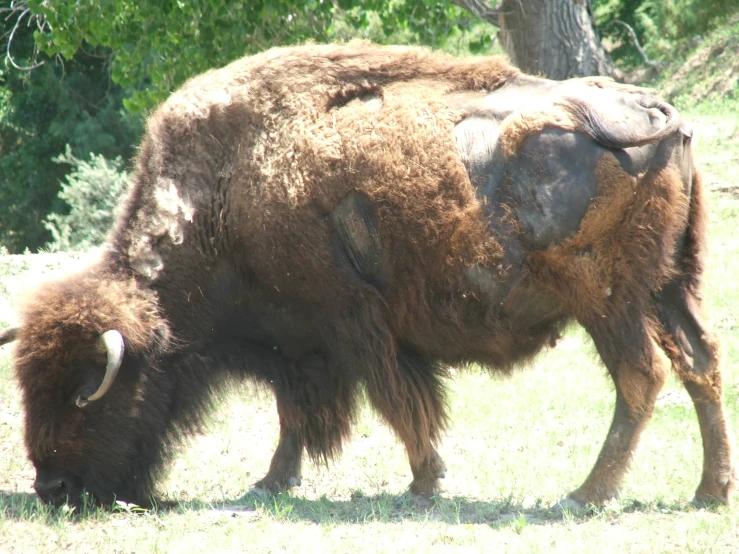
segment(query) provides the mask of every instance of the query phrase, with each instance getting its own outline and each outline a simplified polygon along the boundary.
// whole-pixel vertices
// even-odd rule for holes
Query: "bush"
[[[642,58],[637,54],[632,41],[623,27],[611,24],[613,20],[621,20],[633,27],[646,53],[654,60],[670,60],[676,56],[675,47],[682,43],[688,44],[690,38],[705,34],[727,20],[738,11],[737,0],[594,0],[594,14],[596,23],[602,36],[608,36],[617,45],[611,54],[627,67],[642,65]]]
[[[131,115],[123,109],[123,98],[133,93],[110,81],[110,50],[84,45],[74,59],[64,60],[34,53],[34,33],[37,29],[35,24],[29,25],[28,15],[15,27],[26,2],[15,0],[15,11],[5,7],[12,3],[0,0],[0,57],[7,58],[0,65],[0,242],[12,253],[20,255],[26,248],[34,253],[52,238],[42,222],[49,213],[63,213],[69,208],[58,196],[60,185],[71,168],[68,164],[53,163],[53,159],[65,152],[65,145],[69,144],[77,157],[88,161],[91,153],[100,154],[111,160],[120,155],[125,161],[132,158],[143,131],[144,115]],[[7,59],[8,49],[17,65],[28,66],[46,62],[41,66],[29,71],[15,69]],[[12,44],[7,43],[12,31],[14,31]]]
[[[128,187],[128,176],[119,157],[111,161],[106,159],[101,155],[91,154],[89,162],[76,158],[67,144],[64,154],[54,158],[54,162],[72,165],[72,170],[67,176],[57,197],[70,207],[68,214],[50,213],[44,222],[45,227],[51,232],[53,239],[45,246],[50,251],[86,250],[103,243],[108,232],[113,224],[116,206]]]

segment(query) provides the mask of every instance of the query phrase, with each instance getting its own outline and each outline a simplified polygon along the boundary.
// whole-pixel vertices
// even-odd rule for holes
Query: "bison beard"
[[[613,499],[667,373],[662,349],[695,402],[704,445],[704,470],[695,500],[727,502],[735,480],[721,390],[717,343],[701,321],[699,287],[704,239],[703,190],[691,163],[690,134],[673,108],[641,90],[594,78],[556,82],[525,76],[499,58],[457,59],[424,50],[356,44],[270,50],[192,79],[150,117],[130,192],[99,262],[40,290],[22,307],[21,326],[0,337],[0,343],[17,339],[16,368],[23,396],[26,450],[37,471],[35,487],[43,501],[78,502],[84,492],[103,504],[117,499],[146,505],[179,437],[197,431],[215,391],[230,378],[250,378],[274,390],[281,429],[279,443],[267,475],[255,486],[273,493],[300,484],[302,451],[315,460],[336,457],[352,428],[360,386],[406,446],[413,476],[410,491],[425,498],[437,493],[446,467],[435,449],[446,423],[443,380],[446,366],[475,362],[504,373],[555,340],[565,324],[576,319],[592,337],[616,387],[616,409],[611,429],[589,478],[561,503],[573,509]]]

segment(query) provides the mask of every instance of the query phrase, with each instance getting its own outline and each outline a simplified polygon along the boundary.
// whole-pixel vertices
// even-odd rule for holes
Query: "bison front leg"
[[[270,464],[267,475],[254,485],[254,491],[261,494],[267,493],[274,494],[285,491],[301,484],[301,472],[303,445],[298,430],[289,428],[281,423],[281,429],[279,442]]]
[[[443,386],[439,377],[444,373],[442,367],[427,361],[417,353],[407,348],[400,348],[395,363],[384,364],[382,372],[372,372],[366,381],[368,395],[373,405],[385,419],[406,447],[413,479],[409,487],[410,496],[423,502],[440,493],[440,478],[445,478],[446,466],[434,447],[446,423],[443,395]]]
[[[717,502],[728,503],[731,493],[737,482],[737,474],[733,464],[730,434],[722,398],[722,387],[717,342],[705,328],[701,320],[699,299],[692,293],[686,283],[676,280],[664,288],[659,297],[659,315],[664,331],[662,339],[665,350],[672,361],[675,370],[692,398],[697,414],[703,442],[704,458],[702,478],[695,495],[694,502],[701,504]]]
[[[334,363],[327,362],[324,356],[313,352],[289,363],[285,362],[267,378],[275,394],[280,423],[280,439],[270,464],[267,475],[254,486],[256,492],[278,493],[301,484],[301,462],[304,448],[313,460],[328,460],[340,452],[343,440],[348,437],[355,412],[357,383],[356,378]]]
[[[431,447],[429,453],[414,458],[409,452],[409,458],[413,479],[408,489],[411,495],[424,499],[428,499],[439,494],[440,488],[439,479],[444,478],[446,474],[446,467],[443,460],[435,449]]]
[[[604,320],[592,325],[585,325],[592,337],[598,351],[614,381],[616,390],[616,403],[614,417],[604,444],[593,468],[583,484],[558,503],[558,507],[579,510],[589,505],[599,506],[616,497],[622,480],[646,423],[652,415],[657,395],[664,383],[668,370],[650,330],[649,322],[645,315],[633,310],[625,315],[620,326]]]

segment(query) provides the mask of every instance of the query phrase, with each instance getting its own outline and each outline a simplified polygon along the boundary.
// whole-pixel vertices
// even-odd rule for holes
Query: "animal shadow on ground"
[[[305,521],[317,524],[362,524],[374,522],[387,523],[406,521],[437,521],[452,525],[485,524],[495,528],[521,527],[527,525],[545,525],[563,521],[571,523],[584,523],[595,518],[617,518],[621,513],[683,512],[693,509],[689,504],[664,505],[658,502],[649,504],[634,500],[599,509],[594,508],[578,513],[562,512],[537,503],[534,507],[507,499],[484,501],[460,497],[435,499],[429,505],[420,505],[404,496],[399,497],[388,493],[367,495],[357,492],[348,500],[334,500],[324,497],[317,499],[306,499],[286,493],[266,497],[256,496],[250,493],[239,498],[218,502],[199,500],[185,501],[159,500],[152,510],[145,510],[132,505],[121,504],[113,507],[109,513],[172,515],[194,512],[210,517],[217,516],[250,519],[272,518],[285,521]],[[76,513],[67,508],[55,509],[40,503],[34,494],[0,490],[0,518],[19,521],[36,520],[54,522],[60,519],[79,521],[100,517],[100,510],[92,506],[85,506]]]
[[[687,503],[668,505],[658,502],[648,504],[635,500],[614,503],[604,508],[592,508],[576,513],[556,509],[539,500],[532,505],[508,498],[489,501],[459,497],[437,497],[429,505],[420,505],[403,495],[399,497],[388,493],[369,495],[354,493],[348,500],[335,500],[324,497],[317,499],[306,499],[284,493],[266,498],[256,498],[250,493],[241,498],[217,504],[207,504],[207,510],[222,510],[236,517],[242,512],[253,512],[292,521],[305,521],[316,523],[362,524],[372,522],[435,521],[458,525],[475,524],[487,524],[494,528],[530,525],[545,525],[563,521],[583,523],[594,518],[614,518],[623,513],[682,512],[695,509]],[[199,509],[193,504],[192,509]]]

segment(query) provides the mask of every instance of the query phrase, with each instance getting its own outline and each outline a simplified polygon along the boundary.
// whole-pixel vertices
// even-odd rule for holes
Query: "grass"
[[[247,390],[237,391],[216,411],[209,434],[196,439],[182,452],[162,490],[177,505],[138,515],[122,506],[116,513],[84,509],[81,515],[51,510],[36,503],[29,488],[34,474],[23,460],[19,418],[0,427],[3,444],[0,473],[4,478],[0,500],[0,552],[110,551],[129,552],[185,552],[207,548],[209,552],[298,550],[304,552],[452,551],[539,552],[543,551],[620,552],[728,551],[737,537],[739,514],[736,509],[696,510],[688,505],[700,471],[700,440],[693,412],[679,402],[662,402],[643,439],[619,502],[585,516],[558,516],[545,509],[583,479],[595,458],[611,418],[613,391],[582,333],[574,332],[529,370],[502,381],[478,372],[461,374],[453,381],[450,401],[454,424],[441,446],[450,471],[443,498],[429,511],[395,501],[410,480],[404,453],[387,428],[367,409],[343,458],[329,468],[307,465],[303,485],[294,496],[281,495],[265,503],[240,496],[266,469],[277,434],[276,414],[270,400]],[[731,408],[734,423],[737,415],[735,377],[730,370],[725,377],[733,388]],[[17,412],[17,402],[3,394],[3,411]],[[6,387],[9,374],[7,355],[2,364]]]
[[[715,115],[719,113],[735,113],[735,104],[739,97],[739,60],[736,55],[739,50],[739,9],[727,18],[725,24],[706,36],[700,38],[692,49],[684,50],[673,59],[666,70],[651,85],[657,89],[680,110],[692,112],[696,115]]]
[[[585,333],[572,328],[558,346],[509,379],[493,378],[479,371],[461,372],[450,382],[449,404],[453,423],[439,450],[448,466],[443,495],[429,510],[396,500],[410,481],[405,452],[375,413],[365,408],[344,456],[328,467],[306,464],[302,486],[295,493],[261,501],[242,495],[266,470],[279,432],[272,398],[248,388],[238,388],[222,401],[211,422],[209,432],[184,446],[160,492],[173,505],[142,513],[128,505],[111,512],[85,508],[79,513],[40,506],[32,493],[33,469],[26,460],[22,444],[22,419],[7,346],[0,350],[0,552],[284,552],[556,552],[611,553],[736,552],[739,548],[739,507],[697,509],[688,504],[700,477],[702,449],[695,413],[680,385],[671,378],[660,398],[655,415],[645,432],[618,501],[592,513],[556,515],[546,508],[582,482],[598,454],[612,415],[614,390]],[[739,152],[739,104],[732,110],[700,108],[687,113],[704,139],[697,142],[696,156],[706,172],[711,210],[710,254],[705,291],[711,319],[722,341],[726,403],[734,429],[739,426],[739,326],[737,322],[739,259],[739,181],[734,175]],[[0,258],[0,329],[13,320],[12,308],[20,293],[39,276],[80,263],[76,258],[49,255]]]

